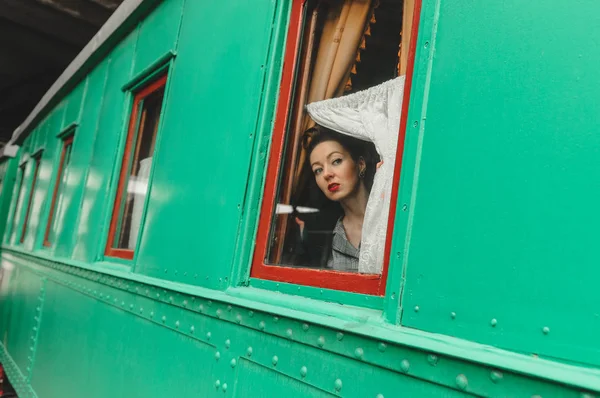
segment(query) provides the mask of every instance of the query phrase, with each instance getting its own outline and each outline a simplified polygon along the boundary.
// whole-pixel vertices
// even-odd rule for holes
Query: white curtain
[[[368,202],[363,225],[359,263],[359,273],[380,274],[382,269],[393,176],[405,79],[405,75],[394,79],[362,91],[342,97],[312,103],[306,106],[309,114],[316,123],[333,130],[356,138],[373,142],[383,162],[382,166],[377,170]]]

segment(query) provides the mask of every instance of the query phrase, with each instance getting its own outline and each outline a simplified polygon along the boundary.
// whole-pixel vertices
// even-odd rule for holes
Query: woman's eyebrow
[[[332,156],[337,153],[337,154],[344,155],[340,152],[338,151],[335,151],[331,152],[328,156],[327,154],[327,159],[328,159]]]
[[[321,162],[317,161],[316,161],[312,163],[311,162],[311,167],[318,164],[319,165],[321,165]]]

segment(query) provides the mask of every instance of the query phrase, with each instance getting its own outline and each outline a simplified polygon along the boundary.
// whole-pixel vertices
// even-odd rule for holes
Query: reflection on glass
[[[362,222],[375,172],[380,159],[372,143],[349,137],[318,126],[305,111],[305,105],[326,99],[339,97],[369,88],[398,76],[400,36],[403,2],[388,0],[373,1],[309,0],[305,6],[292,101],[288,114],[288,123],[269,241],[265,262],[271,265],[318,268],[357,273],[362,231]]]
[[[18,184],[17,195],[15,205],[12,216],[12,221],[9,226],[10,230],[8,234],[9,240],[16,231],[16,224],[18,220],[18,214],[20,213],[22,206],[22,200],[24,193],[24,182],[26,162],[19,167],[18,178],[19,182]]]
[[[47,247],[50,247],[54,241],[55,234],[56,214],[56,210],[59,208],[63,198],[63,192],[66,185],[67,170],[70,163],[72,146],[73,140],[73,136],[71,135],[64,140],[56,179],[55,187],[52,199],[43,245]]]
[[[27,202],[26,211],[22,227],[22,230],[19,242],[23,243],[25,238],[28,226],[30,213],[36,185],[37,182],[41,159],[41,153],[39,153],[34,159],[33,157],[34,167],[32,181]]]
[[[159,123],[164,94],[164,86],[145,97],[140,103],[137,133],[131,145],[132,154],[129,158],[130,162],[122,167],[129,167],[127,177],[119,207],[118,223],[115,232],[112,247],[122,249],[134,249],[136,244],[141,224],[143,209],[147,192],[148,182]]]

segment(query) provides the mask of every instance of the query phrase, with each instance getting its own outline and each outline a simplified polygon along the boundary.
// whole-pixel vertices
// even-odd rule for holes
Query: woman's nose
[[[323,175],[324,173],[324,178],[327,180],[331,179],[334,175],[334,174],[330,168],[326,168],[328,169],[325,169]]]

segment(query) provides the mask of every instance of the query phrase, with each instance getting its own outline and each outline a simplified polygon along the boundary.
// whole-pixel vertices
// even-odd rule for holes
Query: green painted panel
[[[62,124],[60,130],[62,130],[67,127],[72,123],[80,121],[80,117],[83,103],[86,95],[86,91],[87,79],[85,79],[77,85],[67,96],[65,99],[66,104],[65,113]]]
[[[35,366],[31,382],[39,398],[65,397],[145,397],[154,396],[161,391],[172,397],[205,396],[201,394],[211,382],[213,355],[211,347],[176,332],[160,327],[153,327],[151,322],[132,316],[120,309],[106,305],[92,298],[55,283],[48,283],[45,302],[44,322],[41,328]]]
[[[337,395],[322,391],[308,384],[305,384],[277,371],[242,358],[239,364],[240,365],[236,377],[234,397],[279,397],[284,396],[288,398],[299,398],[312,397],[319,398],[334,397]]]
[[[75,236],[79,231],[80,219],[86,220],[90,211],[81,207],[82,198],[86,181],[89,174],[88,168],[91,160],[99,122],[99,111],[103,104],[103,98],[109,61],[104,61],[93,70],[87,78],[86,94],[81,105],[81,116],[79,125],[76,129],[71,154],[70,164],[66,176],[66,185],[61,199],[58,203],[55,216],[56,240],[52,249],[57,257],[71,257]]]
[[[155,10],[142,21],[139,28],[139,36],[136,47],[136,51],[134,63],[134,75],[142,71],[162,56],[168,52],[176,50],[176,46],[182,14],[184,0],[168,0],[160,3]]]
[[[8,318],[7,333],[5,337],[7,344],[6,346],[11,356],[23,374],[28,374],[28,368],[34,353],[34,348],[32,338],[34,332],[33,328],[38,324],[40,313],[37,309],[42,305],[39,299],[43,281],[40,277],[21,267],[14,268],[15,275],[11,281],[10,294],[10,300],[11,306]]]
[[[187,283],[217,288],[226,288],[228,282],[246,185],[259,107],[275,2],[263,0],[226,3],[188,1],[185,6],[177,57],[173,67],[161,134],[154,160],[154,172],[147,214],[135,270],[144,274]],[[228,46],[208,46],[203,38],[219,36]]]
[[[56,161],[55,158],[58,147],[55,136],[61,131],[66,107],[66,101],[61,101],[45,120],[34,136],[29,136],[26,140],[33,140],[32,151],[43,150],[38,175],[34,189],[26,235],[23,246],[30,250],[39,248],[47,220],[47,211],[49,196],[49,190],[51,189]],[[33,161],[30,161],[28,165],[29,173],[33,173]],[[31,186],[31,179],[28,179],[28,189],[26,199],[29,195],[29,189]]]
[[[82,212],[78,222],[73,254],[73,258],[84,261],[94,261],[98,253],[103,252],[101,248],[104,237],[104,229],[100,227],[108,221],[109,205],[110,184],[117,157],[117,149],[121,141],[129,112],[129,96],[121,91],[121,87],[129,81],[137,34],[135,30],[115,48],[109,57],[108,70],[101,103],[95,116],[92,107],[98,107],[97,103],[89,103],[92,108],[84,110],[86,120],[81,122],[87,124],[87,118],[98,120],[93,145],[93,152],[91,159],[84,153],[78,162],[82,168],[86,158],[90,161],[87,166],[87,175],[81,206]],[[102,79],[102,73],[98,72],[95,91],[99,93]]]
[[[418,158],[414,171],[409,163],[405,172],[416,177],[413,190],[399,199],[410,204],[408,247],[397,250],[407,253],[403,324],[410,327],[446,334],[519,351],[595,365],[600,365],[600,325],[598,289],[600,255],[595,228],[600,222],[600,192],[598,152],[600,137],[596,128],[600,123],[600,41],[589,39],[600,35],[600,3],[591,0],[536,2],[509,1],[497,2],[439,2],[438,30],[420,32],[418,63],[428,59],[431,50],[435,49],[430,69],[421,68],[417,75],[409,121],[422,121],[419,137],[413,128],[409,130],[411,146],[406,149],[409,158]],[[424,13],[437,6],[434,1],[425,1]]]

